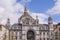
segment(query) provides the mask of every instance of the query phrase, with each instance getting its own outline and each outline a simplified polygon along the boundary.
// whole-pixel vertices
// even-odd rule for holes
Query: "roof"
[[[22,26],[22,24],[19,24],[17,23],[12,25],[10,30],[21,30]]]
[[[28,10],[25,6],[24,13],[19,19],[22,19],[23,17],[27,17],[27,16],[31,18],[33,18],[29,15]]]
[[[60,25],[60,23],[56,24],[59,25]]]
[[[40,25],[40,30],[49,30],[50,27],[46,24],[40,24],[39,27]]]

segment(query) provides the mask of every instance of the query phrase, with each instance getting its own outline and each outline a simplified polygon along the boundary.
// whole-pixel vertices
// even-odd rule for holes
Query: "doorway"
[[[27,33],[27,40],[35,40],[35,35],[33,31],[31,30],[30,29]]]

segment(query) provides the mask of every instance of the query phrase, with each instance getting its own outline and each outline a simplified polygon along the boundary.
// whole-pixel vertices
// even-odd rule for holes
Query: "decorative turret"
[[[37,15],[36,18],[36,24],[39,24],[39,20]]]
[[[54,39],[53,38],[53,20],[51,16],[49,16],[48,19],[48,25],[50,29],[50,40]]]
[[[48,24],[50,28],[50,30],[53,30],[53,20],[51,16],[49,16],[48,19]]]
[[[10,19],[8,17],[7,22],[9,25],[10,23]]]
[[[7,21],[6,26],[10,26],[10,19],[8,17]]]

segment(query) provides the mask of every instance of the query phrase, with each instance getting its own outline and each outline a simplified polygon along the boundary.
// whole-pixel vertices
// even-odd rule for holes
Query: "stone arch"
[[[27,40],[35,40],[35,32],[32,30],[28,30],[27,33]]]

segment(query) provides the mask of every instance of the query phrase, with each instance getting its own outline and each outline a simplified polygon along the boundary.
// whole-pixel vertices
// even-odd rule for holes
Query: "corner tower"
[[[53,19],[50,15],[48,18],[48,24],[50,28],[50,30],[53,30]]]
[[[53,40],[53,20],[51,16],[49,16],[48,19],[48,25],[50,29],[49,31],[50,33],[49,32],[50,38],[50,40]]]

